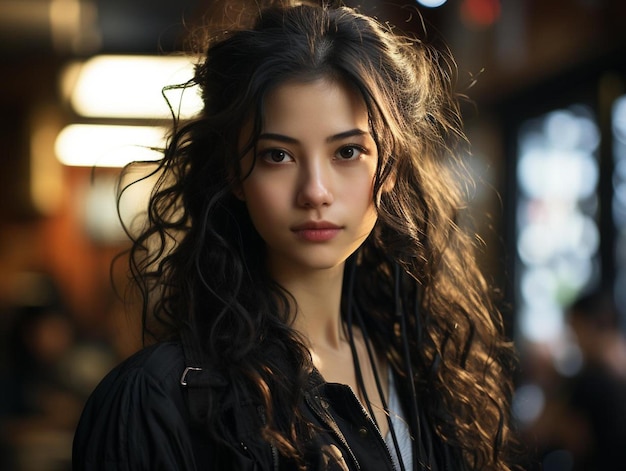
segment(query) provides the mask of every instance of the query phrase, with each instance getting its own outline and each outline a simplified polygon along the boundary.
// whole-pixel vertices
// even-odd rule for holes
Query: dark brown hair
[[[225,374],[234,386],[251,392],[263,401],[269,414],[263,433],[285,455],[298,460],[302,452],[299,434],[303,429],[297,407],[300,391],[312,364],[309,353],[290,326],[288,293],[266,276],[263,244],[240,201],[232,195],[232,185],[241,179],[239,160],[255,143],[261,128],[264,98],[270,90],[286,80],[309,80],[321,77],[341,80],[356,89],[365,100],[379,153],[375,185],[375,200],[379,219],[370,237],[350,260],[350,289],[344,289],[344,306],[348,301],[360,312],[378,350],[385,353],[392,367],[410,386],[407,392],[427,423],[411,427],[424,427],[459,458],[458,469],[509,469],[505,452],[509,431],[510,366],[513,356],[511,346],[504,338],[500,315],[491,301],[489,288],[474,262],[474,240],[454,222],[464,202],[458,187],[458,177],[451,172],[456,147],[465,142],[455,87],[456,69],[451,57],[417,39],[397,34],[389,27],[346,7],[274,5],[260,10],[252,25],[214,34],[192,82],[201,88],[205,108],[199,118],[177,126],[156,172],[160,178],[150,200],[148,224],[131,248],[131,266],[136,282],[143,289],[145,326],[159,338],[176,335],[183,329],[192,328],[200,341],[208,363]],[[241,127],[251,115],[256,119],[250,141],[242,153],[237,144]],[[218,405],[211,404],[207,424],[219,436]],[[275,360],[277,350],[291,360],[287,366]],[[409,415],[418,413],[407,404]]]

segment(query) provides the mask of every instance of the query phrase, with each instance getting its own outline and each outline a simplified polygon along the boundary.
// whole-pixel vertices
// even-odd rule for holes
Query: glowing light
[[[527,196],[537,198],[565,198],[569,200],[587,198],[595,193],[599,176],[597,164],[592,154],[575,149],[565,152],[559,149],[549,148],[529,150],[520,155],[518,166],[520,188]]]
[[[517,250],[519,257],[519,274],[520,302],[519,319],[520,335],[532,341],[553,342],[565,332],[564,308],[586,288],[592,286],[600,277],[599,261],[600,233],[596,220],[598,204],[599,167],[596,153],[599,145],[599,132],[590,110],[583,105],[574,105],[566,109],[556,110],[536,119],[527,121],[520,129],[518,170],[519,198],[517,213]],[[564,344],[559,345],[563,371],[574,371],[576,364],[576,352]]]
[[[88,54],[98,49],[102,42],[101,34],[97,25],[97,7],[93,1],[89,0],[49,0],[49,23],[51,38],[56,51],[70,51],[79,54]]]
[[[526,425],[530,424],[539,418],[545,407],[545,395],[541,387],[535,384],[527,384],[519,387],[515,392],[512,404],[512,411],[516,419],[517,419]]]
[[[616,138],[623,142],[626,142],[626,95],[619,97],[614,103],[612,113],[613,131]]]
[[[622,327],[626,326],[626,291],[624,287],[626,283],[626,95],[622,95],[614,101],[612,113],[613,141],[613,154],[614,162],[613,185],[614,189],[612,209],[614,225],[616,229],[615,252],[616,277],[614,287],[615,299],[622,321]]]
[[[65,165],[76,166],[121,167],[132,161],[141,161],[158,160],[162,155],[153,148],[163,148],[165,144],[165,129],[158,127],[72,124],[64,128],[59,134],[55,143],[55,151],[58,159]]]
[[[525,338],[532,342],[553,342],[560,335],[564,328],[564,322],[560,307],[550,304],[539,304],[526,307],[521,310],[520,329]]]
[[[120,56],[104,55],[95,57],[82,64],[69,66],[62,80],[63,88],[67,94],[73,109],[79,114],[86,117],[164,119],[171,118],[171,112],[162,94],[164,87],[186,83],[193,77],[193,57]],[[198,113],[202,107],[201,99],[195,87],[167,90],[165,94],[174,111],[182,118],[188,118]]]
[[[466,23],[475,26],[488,26],[494,23],[499,18],[501,9],[500,2],[499,0],[464,0],[461,6],[461,14]]]
[[[439,7],[446,3],[447,0],[417,0],[417,3],[421,4],[423,6],[430,8],[434,8]]]
[[[60,127],[57,109],[43,105],[34,110],[32,118],[30,141],[30,175],[31,183],[30,190],[33,206],[42,214],[49,215],[54,213],[61,205],[64,192],[62,166],[55,157],[52,149]]]

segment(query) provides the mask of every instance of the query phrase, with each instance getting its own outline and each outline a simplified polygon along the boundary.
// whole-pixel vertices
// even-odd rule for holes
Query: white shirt
[[[389,390],[388,407],[390,412],[391,424],[395,432],[402,461],[404,465],[404,469],[408,471],[413,469],[413,462],[411,438],[409,427],[403,416],[402,408],[395,384],[393,372],[389,368]],[[398,458],[392,435],[390,429],[385,436],[385,441],[390,451],[395,466],[397,470],[401,469]]]

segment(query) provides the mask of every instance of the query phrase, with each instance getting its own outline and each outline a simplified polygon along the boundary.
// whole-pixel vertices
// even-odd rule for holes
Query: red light
[[[461,14],[464,21],[470,25],[475,26],[483,27],[491,25],[496,21],[500,14],[501,7],[499,0],[464,0],[461,5]]]

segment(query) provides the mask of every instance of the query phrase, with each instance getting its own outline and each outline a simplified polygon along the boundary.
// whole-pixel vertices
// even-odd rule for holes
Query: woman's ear
[[[393,171],[386,179],[382,186],[381,191],[382,189],[382,193],[389,193],[394,189],[396,181],[395,171]]]
[[[392,192],[395,187],[396,183],[396,179],[397,171],[395,166],[390,169],[389,173],[385,176],[384,180],[377,195],[377,202],[376,200],[377,205],[381,205],[381,198],[386,195]]]
[[[397,167],[393,166],[390,170],[385,179],[381,187],[381,193],[387,193],[391,192],[394,188],[396,183],[397,171]]]

